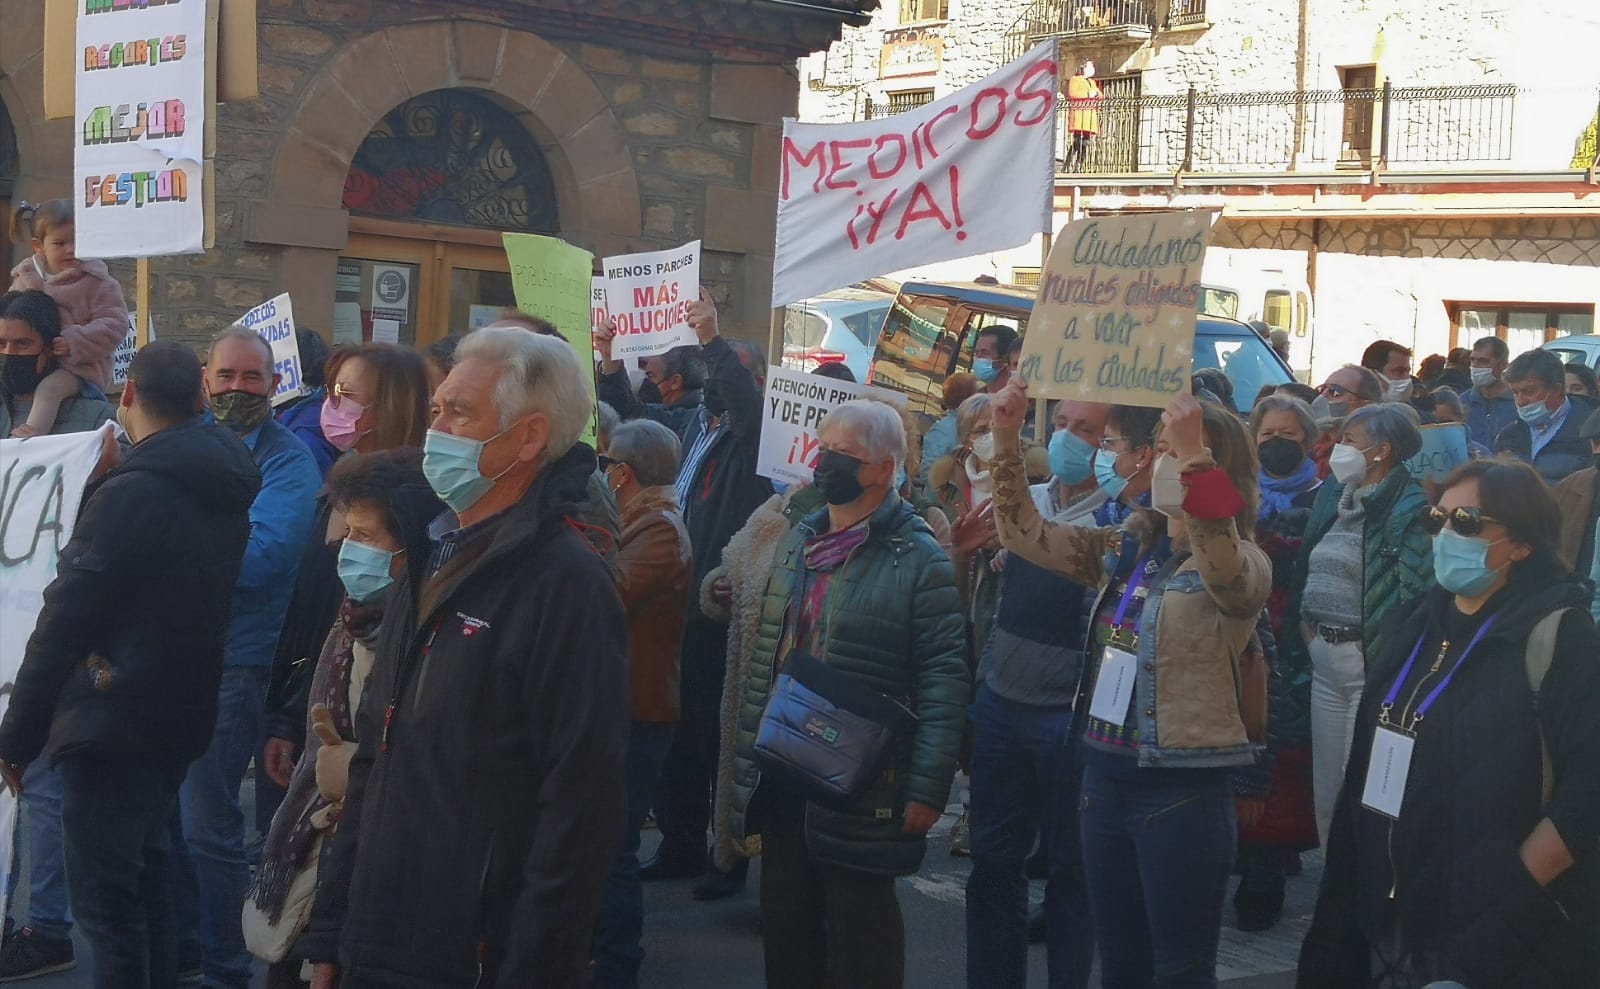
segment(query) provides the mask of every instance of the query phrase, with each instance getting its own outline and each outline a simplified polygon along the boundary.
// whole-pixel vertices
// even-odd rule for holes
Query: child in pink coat
[[[75,228],[71,202],[62,198],[35,206],[25,203],[12,216],[11,235],[14,241],[28,235],[34,254],[13,268],[11,290],[43,290],[53,298],[61,310],[62,333],[51,348],[61,365],[39,383],[27,421],[16,426],[12,435],[22,437],[49,434],[63,400],[79,393],[82,379],[104,390],[110,384],[113,354],[129,332],[129,318],[123,292],[102,261],[78,259],[75,254]]]

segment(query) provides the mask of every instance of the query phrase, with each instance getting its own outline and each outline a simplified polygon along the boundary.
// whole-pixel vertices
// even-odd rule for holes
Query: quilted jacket
[[[912,801],[943,810],[949,794],[971,694],[959,597],[950,563],[927,526],[904,500],[892,495],[868,520],[869,534],[830,580],[825,605],[830,629],[823,659],[877,691],[907,703],[919,719],[914,733],[900,740],[884,774],[865,789],[848,811],[837,811],[806,804],[805,830],[808,849],[817,862],[876,875],[909,875],[917,871],[925,853],[925,837],[903,833],[905,805]],[[826,509],[808,517],[782,536],[762,600],[760,626],[739,709],[729,832],[737,846],[758,830],[749,811],[761,779],[753,758],[754,741],[774,680],[791,599],[804,575],[803,544],[828,527]]]
[[[1429,500],[1420,483],[1404,466],[1397,466],[1367,499],[1364,540],[1363,655],[1373,658],[1383,646],[1383,623],[1394,608],[1414,602],[1433,585],[1432,541],[1419,522]],[[1280,669],[1287,689],[1273,699],[1287,707],[1273,722],[1285,744],[1309,742],[1309,690],[1311,675],[1310,655],[1302,627],[1301,611],[1311,552],[1332,527],[1345,486],[1332,479],[1323,482],[1306,528],[1295,569],[1288,610],[1283,620],[1280,642]]]

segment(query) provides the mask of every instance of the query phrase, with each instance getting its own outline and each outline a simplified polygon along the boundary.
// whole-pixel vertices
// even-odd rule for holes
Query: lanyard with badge
[[[1150,558],[1148,554],[1138,558],[1113,619],[1110,636],[1104,651],[1089,711],[1090,716],[1103,722],[1120,727],[1125,724],[1133,697],[1137,668],[1137,631],[1124,632],[1124,622],[1132,602],[1139,594]]]
[[[1363,806],[1393,819],[1399,818],[1418,728],[1429,710],[1495,623],[1498,615],[1486,619],[1451,669],[1417,707],[1406,723],[1404,710],[1399,724],[1390,722],[1390,714],[1421,653],[1428,634],[1423,633],[1389,691],[1381,707],[1362,797]],[[1428,678],[1439,671],[1450,644],[1446,637],[1431,669],[1412,691],[1411,702]]]

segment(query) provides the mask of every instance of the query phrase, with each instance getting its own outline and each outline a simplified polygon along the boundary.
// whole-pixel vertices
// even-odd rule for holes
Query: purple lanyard
[[[1130,605],[1143,581],[1145,568],[1151,557],[1147,554],[1140,557],[1136,563],[1134,571],[1129,577],[1128,585],[1121,598],[1119,606],[1113,619],[1112,626],[1113,633],[1120,632],[1127,614]]]
[[[1414,730],[1437,699],[1448,686],[1474,649],[1487,634],[1497,621],[1498,615],[1494,615],[1485,620],[1449,672],[1427,696],[1412,715],[1410,730]],[[1425,631],[1417,643],[1386,697],[1380,712],[1380,724],[1388,723],[1389,712],[1393,707],[1404,684],[1408,678],[1427,638]]]

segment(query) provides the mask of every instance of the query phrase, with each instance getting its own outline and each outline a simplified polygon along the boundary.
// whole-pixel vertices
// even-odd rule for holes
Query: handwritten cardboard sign
[[[504,233],[503,241],[510,267],[514,294],[520,311],[548,320],[561,334],[577,354],[581,366],[592,369],[591,299],[593,255],[556,238],[530,234]],[[592,416],[581,441],[592,445],[596,442],[596,427]],[[595,395],[592,370],[585,377],[591,398]]]
[[[906,113],[846,124],[804,124],[786,118],[782,136],[773,308],[852,284],[862,278],[1018,246],[1044,229],[1053,201],[1058,63],[1055,41],[1044,43],[992,75],[945,98]]]
[[[1421,427],[1422,448],[1415,456],[1406,461],[1405,465],[1413,476],[1425,480],[1441,480],[1470,459],[1470,452],[1467,426],[1462,423],[1440,423]]]
[[[673,250],[632,254],[605,259],[601,265],[605,274],[606,314],[616,322],[616,333],[612,346],[612,356],[617,359],[658,355],[679,346],[698,343],[697,338],[688,324],[688,307],[698,299],[701,243],[697,240]]]
[[[285,292],[243,314],[236,324],[256,331],[272,348],[275,373],[279,376],[279,385],[272,397],[272,404],[276,407],[303,394],[302,367],[290,296]]]
[[[129,368],[138,348],[137,334],[138,312],[129,311],[129,331],[113,353],[113,364],[111,384],[112,390],[125,386]]]
[[[905,397],[885,390],[774,366],[769,368],[763,402],[763,418],[757,468],[758,475],[787,483],[809,482],[820,451],[818,426],[827,414],[845,402],[864,397],[878,398],[902,407]]]
[[[1057,236],[1047,262],[1025,338],[1020,371],[1034,398],[1057,398],[1162,408],[1189,386],[1203,262],[1216,210],[1191,210],[1090,218],[1071,223]]]

